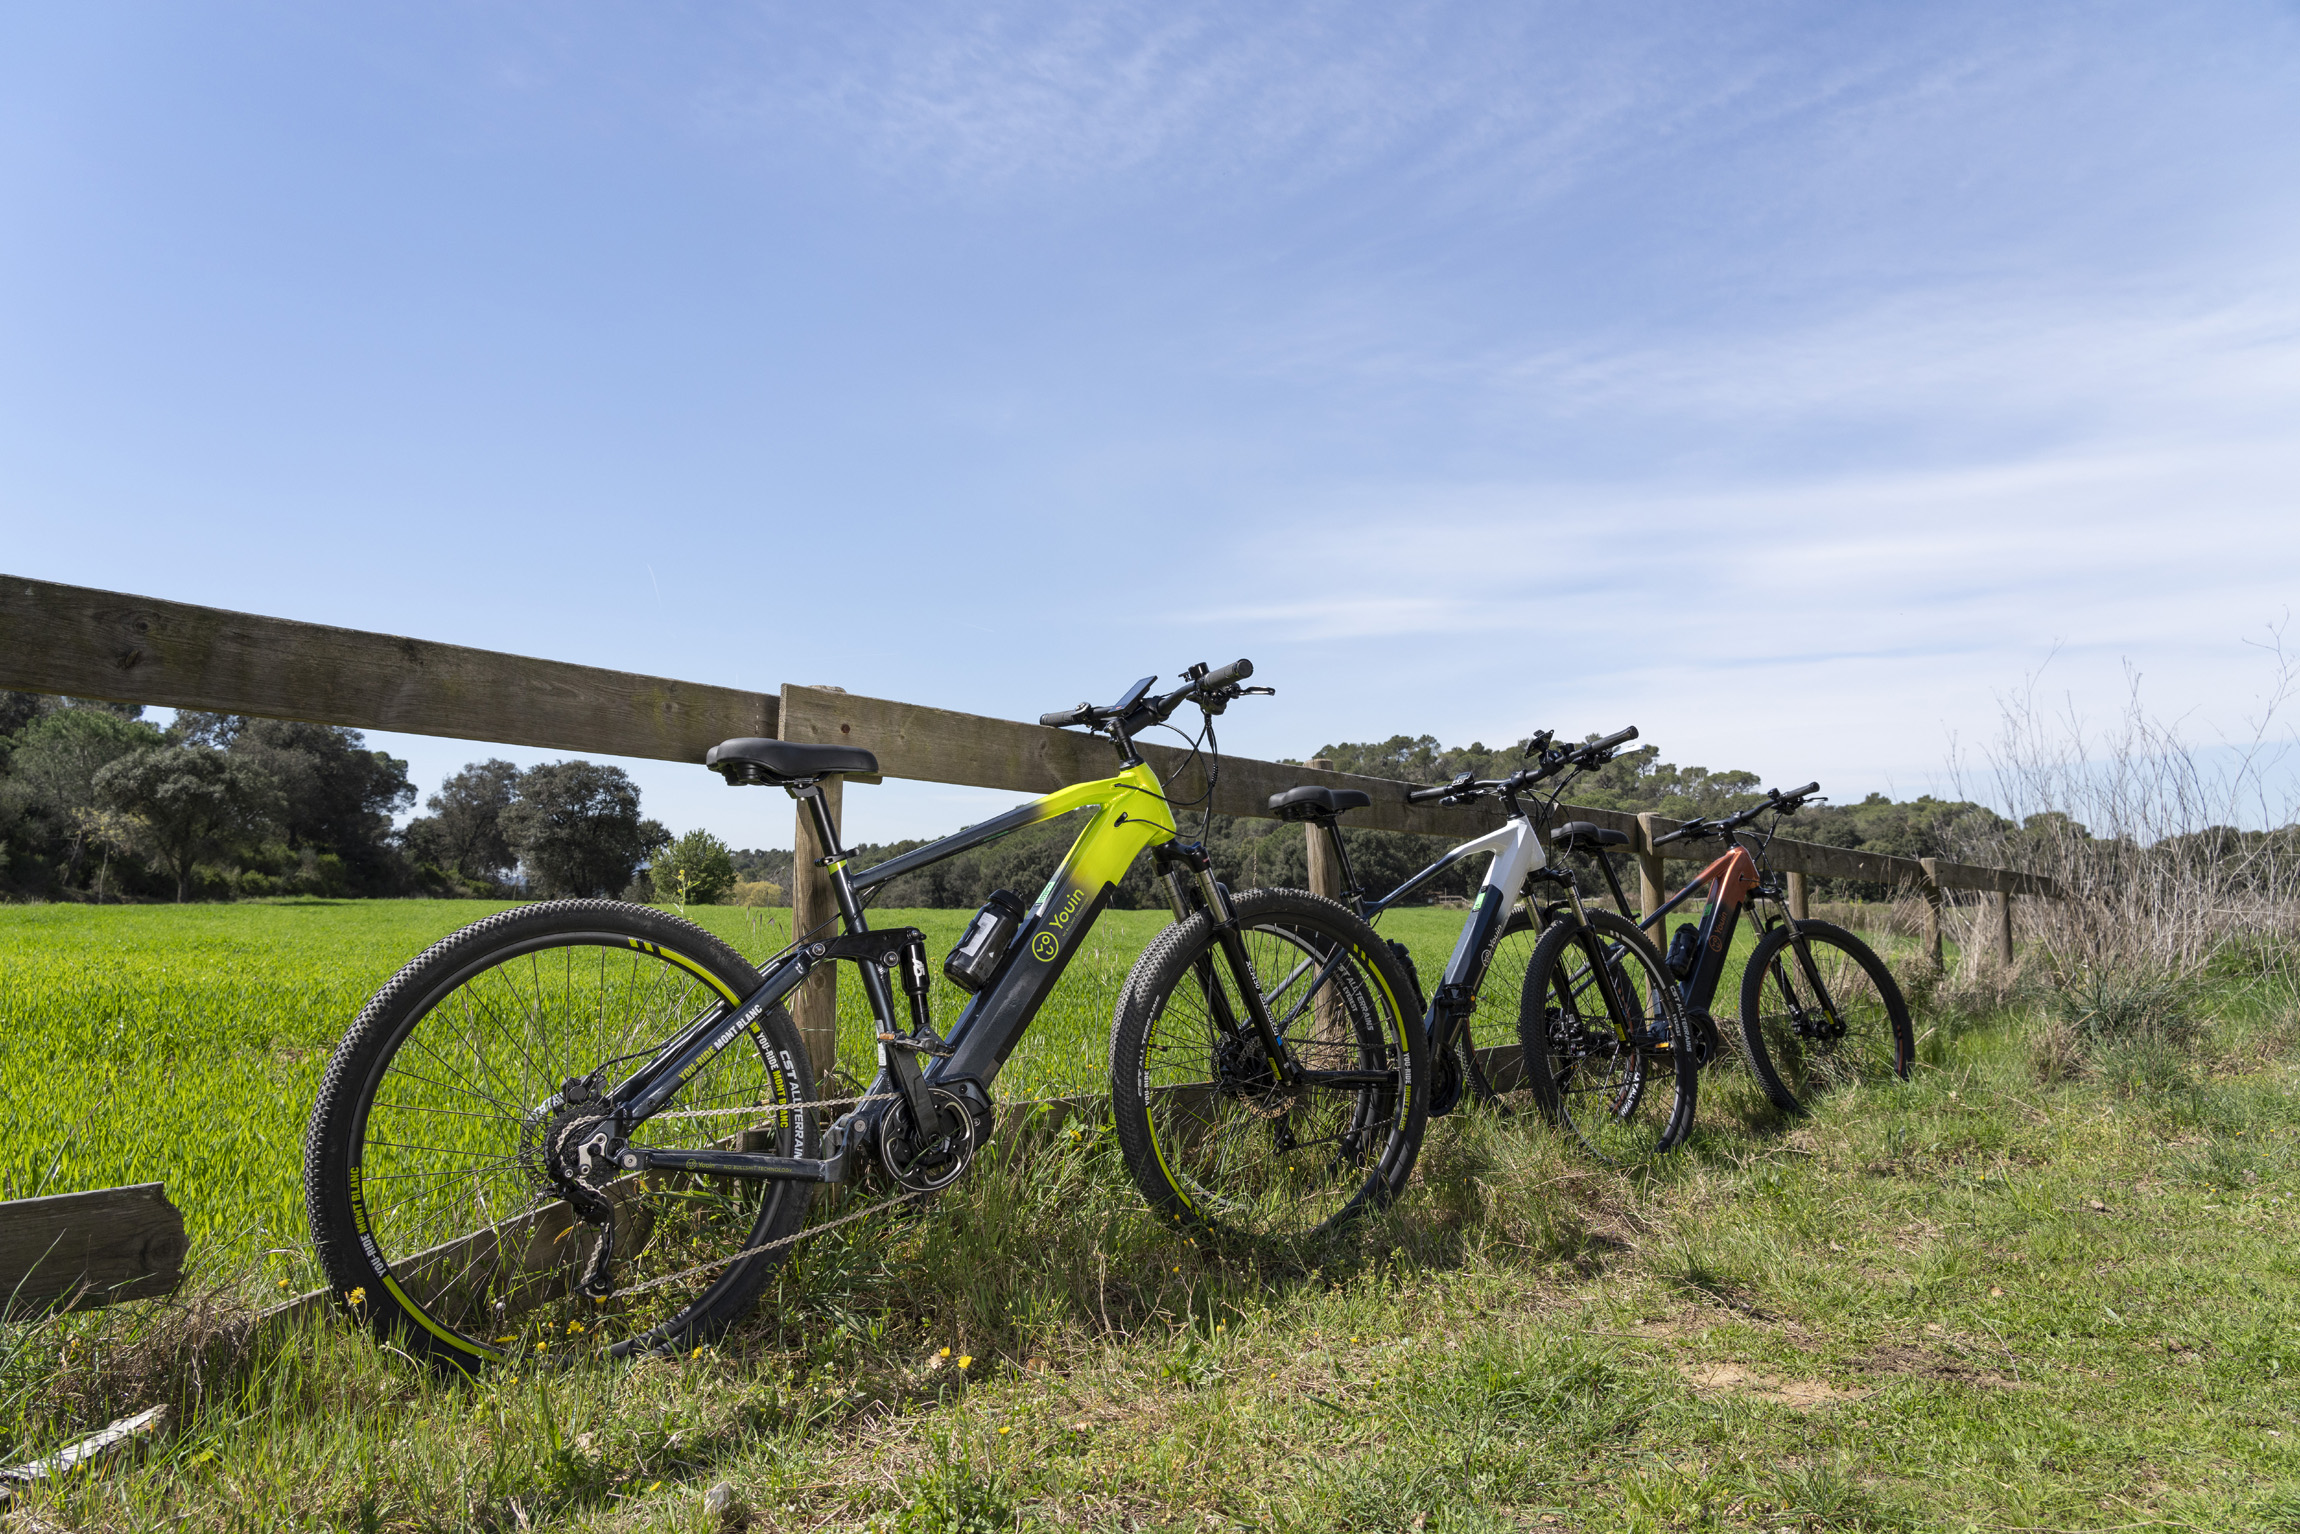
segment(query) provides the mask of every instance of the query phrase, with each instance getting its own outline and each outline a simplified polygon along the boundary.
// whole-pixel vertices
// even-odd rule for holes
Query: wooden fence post
[[[2014,946],[2011,903],[2013,896],[2007,891],[1999,891],[1992,894],[1993,901],[1998,955],[2002,962],[2009,967],[2014,959]]]
[[[1943,910],[1945,899],[1938,877],[1938,860],[1933,858],[1918,859],[1923,872],[1920,890],[1925,902],[1924,943],[1930,962],[1936,971],[1944,968]]]
[[[1790,915],[1796,921],[1810,920],[1808,876],[1804,872],[1792,871],[1786,875],[1786,897]]]
[[[1315,894],[1339,901],[1344,893],[1339,866],[1327,837],[1317,825],[1305,822],[1304,827],[1309,889]],[[1348,1025],[1333,986],[1328,986],[1316,1002],[1315,1036],[1321,1043],[1338,1044],[1349,1039]],[[1313,770],[1333,771],[1331,759],[1310,759],[1305,765]]]
[[[1328,840],[1317,826],[1305,822],[1303,827],[1306,841],[1308,886],[1311,892],[1329,898],[1339,900],[1343,894],[1340,871]],[[1310,759],[1305,765],[1313,770],[1330,771],[1334,768],[1330,759]]]
[[[1662,905],[1664,897],[1664,858],[1652,848],[1657,832],[1654,814],[1640,813],[1636,816],[1638,828],[1636,854],[1639,870],[1639,900],[1641,918],[1650,918]],[[1657,924],[1650,935],[1666,950],[1667,935]]]
[[[794,941],[837,916],[828,870],[816,862],[828,852],[821,844],[804,802],[798,803],[792,875],[792,936]],[[837,1064],[837,1003],[836,964],[820,965],[791,997],[790,1009],[819,1084]],[[825,807],[834,830],[840,829],[843,794],[842,780],[834,777],[820,785]]]

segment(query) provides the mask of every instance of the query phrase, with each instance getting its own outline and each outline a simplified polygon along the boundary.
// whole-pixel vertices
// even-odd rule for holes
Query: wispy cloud
[[[1935,95],[1974,63],[1914,67],[1860,48],[1817,70],[1809,48],[1774,47],[1783,18],[1691,10],[1684,26],[1614,27],[1566,5],[1487,6],[1429,1],[1390,7],[1318,3],[1246,8],[1205,4],[993,4],[958,20],[906,6],[851,6],[811,30],[779,12],[725,59],[702,95],[702,116],[725,131],[813,131],[854,146],[884,173],[933,176],[955,185],[1064,187],[1149,173],[1156,184],[1213,187],[1250,179],[1260,193],[1314,185],[1375,166],[1425,183],[1511,181],[1513,203],[1553,191],[1596,163],[1627,161],[1658,146],[1755,128],[1862,97]]]

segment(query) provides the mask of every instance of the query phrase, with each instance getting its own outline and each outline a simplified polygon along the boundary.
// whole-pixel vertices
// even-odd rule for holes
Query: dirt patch
[[[1940,1351],[1907,1344],[1887,1343],[1875,1348],[1857,1362],[1858,1367],[1869,1373],[1911,1376],[1986,1388],[2029,1389],[2034,1387],[2022,1381]]]
[[[1863,1399],[1874,1392],[1867,1389],[1838,1387],[1821,1380],[1790,1380],[1732,1363],[1681,1366],[1681,1372],[1696,1389],[1707,1391],[1729,1391],[1782,1404],[1798,1410],[1818,1410],[1839,1402]]]

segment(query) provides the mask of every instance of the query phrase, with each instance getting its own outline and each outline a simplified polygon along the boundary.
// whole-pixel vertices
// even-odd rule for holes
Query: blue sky
[[[1281,695],[1231,712],[1224,743],[1263,756],[1408,730],[1460,741],[1639,724],[1669,758],[1860,791],[1940,788],[1952,749],[1974,755],[2025,678],[2104,717],[2137,667],[2151,702],[2204,744],[2242,733],[2269,676],[2257,650],[2300,586],[2300,14],[2287,5],[1157,5],[19,6],[0,41],[0,568],[74,582],[728,684],[809,683],[1023,717],[1199,660],[1250,654]],[[788,809],[674,764],[633,764],[658,815],[748,844],[788,843]],[[894,783],[853,797],[858,835],[926,834],[974,818],[999,796]],[[428,788],[482,747],[383,735]]]

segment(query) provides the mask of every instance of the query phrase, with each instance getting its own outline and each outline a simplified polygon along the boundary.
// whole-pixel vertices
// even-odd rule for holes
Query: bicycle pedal
[[[952,1058],[956,1049],[937,1038],[883,1032],[876,1035],[879,1042],[940,1059]]]

